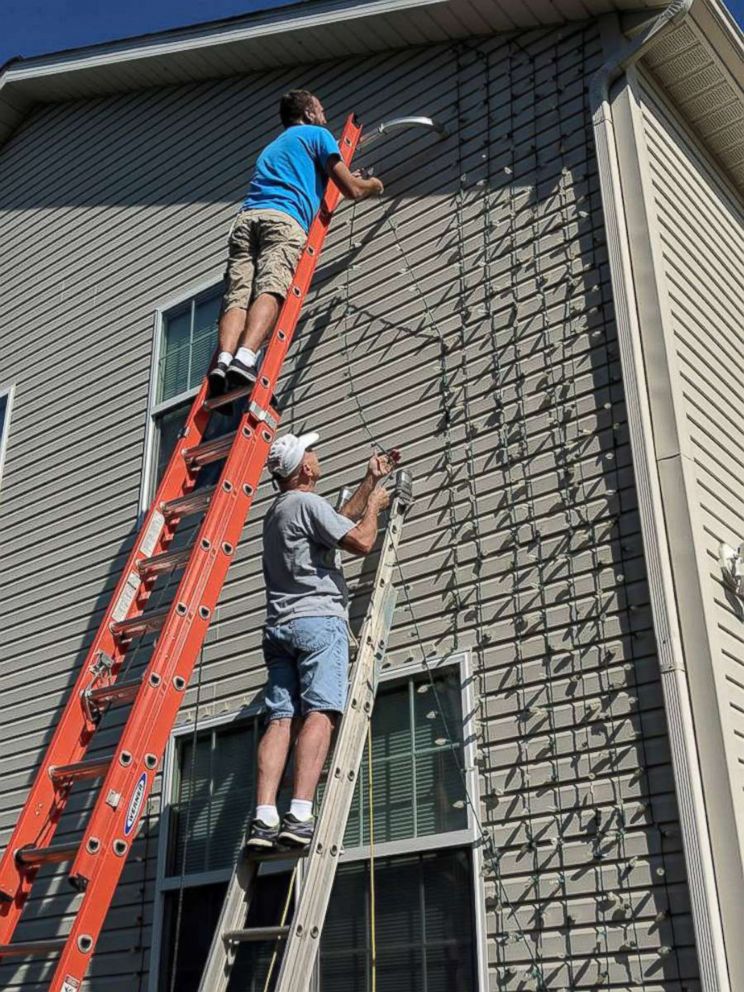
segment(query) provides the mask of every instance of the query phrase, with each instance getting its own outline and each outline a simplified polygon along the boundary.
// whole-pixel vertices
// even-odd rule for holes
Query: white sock
[[[300,800],[292,798],[289,812],[298,820],[305,821],[312,817],[312,801]]]
[[[274,826],[278,825],[280,819],[275,805],[256,805],[255,818],[270,826]]]
[[[247,366],[252,367],[256,366],[258,357],[256,352],[241,345],[236,352],[235,358]]]
[[[218,361],[224,364],[229,366],[231,362],[233,357],[231,353],[226,351],[219,352]]]

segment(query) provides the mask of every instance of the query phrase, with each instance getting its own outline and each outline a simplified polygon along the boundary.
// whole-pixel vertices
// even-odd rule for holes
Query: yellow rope
[[[377,962],[376,939],[376,908],[375,875],[374,821],[374,810],[371,719],[368,723],[367,738],[368,762],[368,804],[370,857],[369,861],[370,881],[370,934],[371,956],[371,992],[376,992],[376,966]]]
[[[297,863],[292,873],[289,884],[286,898],[279,925],[283,927],[285,925],[295,885],[296,876],[299,868],[299,863]],[[278,950],[280,939],[276,939],[263,988],[263,992],[268,992],[273,973],[278,957]]]

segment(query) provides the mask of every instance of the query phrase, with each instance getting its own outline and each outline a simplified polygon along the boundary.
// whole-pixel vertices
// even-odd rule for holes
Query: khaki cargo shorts
[[[282,211],[250,209],[240,211],[231,231],[228,244],[229,251],[225,279],[227,286],[223,299],[223,311],[235,308],[247,309],[252,301],[260,294],[269,293],[285,298],[298,260],[307,238],[306,233],[297,221]]]

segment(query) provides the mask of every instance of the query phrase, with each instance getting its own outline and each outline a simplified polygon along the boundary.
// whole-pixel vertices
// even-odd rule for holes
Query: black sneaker
[[[273,825],[269,825],[259,819],[254,818],[251,823],[249,834],[245,846],[249,851],[254,850],[261,850],[272,849],[276,844],[280,829],[279,824]]]
[[[311,816],[306,820],[301,820],[297,818],[291,813],[287,813],[284,817],[281,824],[281,829],[278,835],[278,843],[290,846],[306,847],[311,843],[315,827],[315,817]]]
[[[234,358],[231,363],[226,372],[227,384],[227,389],[232,390],[250,385],[256,382],[257,374],[257,367],[245,365],[240,359]]]
[[[207,398],[210,399],[223,395],[226,391],[228,366],[223,362],[218,362],[208,374],[208,383]]]

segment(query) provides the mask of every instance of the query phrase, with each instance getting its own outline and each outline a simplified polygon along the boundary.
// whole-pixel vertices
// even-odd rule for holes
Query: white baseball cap
[[[285,434],[275,440],[271,446],[267,461],[268,470],[273,475],[283,478],[289,478],[299,466],[306,450],[316,444],[321,437],[315,431],[297,436],[291,433]]]

